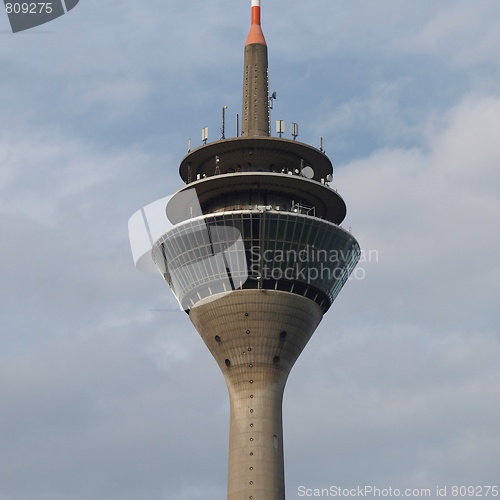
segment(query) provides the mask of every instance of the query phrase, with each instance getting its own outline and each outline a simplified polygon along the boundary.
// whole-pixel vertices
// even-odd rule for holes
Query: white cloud
[[[99,186],[107,183],[121,175],[128,175],[150,161],[147,155],[134,150],[125,148],[121,151],[105,152],[94,151],[93,144],[67,136],[56,129],[41,131],[34,129],[25,128],[21,130],[13,130],[0,136],[0,161],[2,165],[2,172],[0,212],[21,215],[47,225],[57,224],[65,215],[65,205],[85,207],[92,203],[92,198],[88,195]]]
[[[428,317],[442,324],[456,324],[466,317],[472,322],[471,314],[489,317],[495,309],[495,298],[500,292],[496,283],[500,269],[494,249],[499,247],[500,239],[493,229],[500,216],[500,200],[494,187],[500,184],[500,174],[496,166],[500,160],[500,148],[495,131],[499,129],[500,99],[488,96],[482,97],[467,97],[439,122],[441,129],[437,128],[435,122],[429,127],[428,142],[417,150],[383,150],[347,166],[337,175],[341,192],[354,213],[349,219],[363,247],[378,250],[380,261],[370,267],[375,283],[391,283],[393,288],[386,290],[385,313],[398,316],[411,314],[412,321]],[[370,294],[375,290],[369,285]]]
[[[498,202],[498,191],[494,187],[500,184],[500,172],[498,165],[500,150],[498,135],[500,128],[500,97],[493,96],[469,95],[443,119],[436,120],[430,127],[428,131],[428,140],[434,151],[434,161],[448,182],[489,203]]]

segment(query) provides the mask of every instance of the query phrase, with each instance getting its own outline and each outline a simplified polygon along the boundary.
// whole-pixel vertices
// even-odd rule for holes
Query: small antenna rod
[[[227,106],[223,106],[222,109],[222,125],[221,132],[222,134],[221,139],[225,139],[225,112],[227,108]]]

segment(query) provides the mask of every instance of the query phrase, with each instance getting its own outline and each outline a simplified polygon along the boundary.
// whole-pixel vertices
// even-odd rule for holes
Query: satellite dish
[[[302,169],[302,176],[308,179],[312,179],[314,176],[314,169],[309,166],[307,166]]]
[[[328,182],[332,182],[333,180],[333,176],[332,174],[328,174],[326,177],[326,181]]]

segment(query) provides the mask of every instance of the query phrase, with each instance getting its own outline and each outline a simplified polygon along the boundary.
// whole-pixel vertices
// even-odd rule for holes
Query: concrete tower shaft
[[[230,427],[228,483],[228,499],[233,500],[259,499],[264,500],[281,500],[285,499],[282,418],[282,401],[285,384],[292,367],[319,323],[323,315],[320,307],[310,300],[291,293],[272,290],[245,290],[200,301],[190,310],[190,318],[217,362],[225,378],[230,398]]]
[[[243,103],[242,108],[242,137],[265,137],[270,136],[269,109],[268,59],[267,45],[261,27],[260,0],[252,0],[252,10],[251,25],[244,49]]]

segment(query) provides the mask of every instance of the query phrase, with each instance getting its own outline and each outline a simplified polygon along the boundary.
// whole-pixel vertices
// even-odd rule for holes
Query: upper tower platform
[[[333,173],[333,167],[329,158],[321,151],[311,146],[297,141],[267,136],[262,137],[222,139],[199,147],[187,154],[180,164],[179,171],[181,177],[185,183],[219,174],[239,172],[266,172],[300,174],[302,167],[309,166],[313,168],[314,174],[312,178],[318,182],[329,180]]]
[[[333,169],[331,161],[323,152],[309,145],[292,140],[262,136],[263,137],[223,139],[200,147],[190,152],[182,161],[180,167],[180,176],[187,185],[172,198],[167,207],[167,216],[173,224],[189,219],[191,207],[186,205],[186,196],[179,194],[193,189],[200,203],[203,213],[244,208],[250,209],[258,205],[271,205],[278,210],[291,210],[295,202],[314,207],[316,216],[339,225],[344,219],[347,212],[346,204],[340,195],[328,186],[333,177]],[[243,194],[253,193],[253,200],[249,197]],[[307,169],[308,178],[304,173]]]
[[[260,0],[251,0],[251,24],[244,48],[244,64],[242,110],[242,137],[222,139],[203,145],[189,152],[182,160],[179,169],[180,176],[187,185],[174,195],[167,208],[167,216],[172,223],[176,224],[189,218],[193,211],[192,206],[186,205],[186,191],[191,190],[197,197],[204,214],[225,210],[254,209],[259,205],[272,206],[275,210],[291,211],[296,203],[314,208],[316,216],[337,224],[344,220],[347,210],[345,202],[337,192],[328,186],[333,179],[333,167],[331,161],[322,150],[295,140],[271,137],[270,128],[267,45],[261,28]]]

